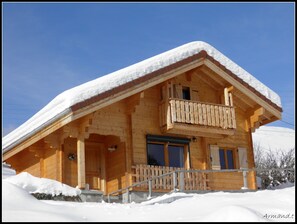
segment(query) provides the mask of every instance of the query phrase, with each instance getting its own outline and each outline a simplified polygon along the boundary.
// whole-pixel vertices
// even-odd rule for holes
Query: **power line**
[[[293,126],[294,128],[295,125],[285,121],[281,120],[278,120],[289,125]]]

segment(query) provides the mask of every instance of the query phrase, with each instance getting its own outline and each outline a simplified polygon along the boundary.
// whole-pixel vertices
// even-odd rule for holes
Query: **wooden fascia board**
[[[266,102],[258,96],[253,92],[247,88],[242,84],[236,80],[227,73],[222,69],[213,63],[208,59],[204,59],[204,64],[210,68],[227,81],[236,88],[242,92],[261,106],[265,108],[267,110],[272,114],[278,118],[281,119],[281,112]]]
[[[3,160],[5,160],[9,158],[28,147],[52,133],[72,121],[72,114],[70,111],[69,113],[65,115],[47,127],[39,131],[27,139],[7,151],[3,153]]]
[[[203,64],[203,58],[198,59],[192,62],[165,73],[160,76],[155,77],[137,85],[115,94],[94,103],[80,109],[79,109],[73,113],[73,120],[77,119],[95,111],[101,109],[119,101],[131,96],[135,94],[143,91],[149,88],[159,84],[163,82],[173,78],[178,75],[188,71],[199,66]]]

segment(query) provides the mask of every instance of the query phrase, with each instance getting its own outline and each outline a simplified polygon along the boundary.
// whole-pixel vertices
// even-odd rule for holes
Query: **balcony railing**
[[[177,171],[181,171],[185,168],[168,167],[162,166],[156,166],[141,164],[133,166],[134,171],[132,177],[133,175],[133,183],[134,183],[145,182],[138,187],[138,190],[148,190],[149,186],[147,182],[143,181],[156,177],[161,176],[163,177],[153,179],[151,184],[152,190],[163,191],[169,191],[174,189],[175,185],[182,181],[184,190],[208,190],[207,181],[208,183],[207,174],[203,173],[191,172],[185,173],[177,173],[176,182],[172,177],[172,175],[165,175],[172,172]]]
[[[209,127],[224,130],[234,130],[236,127],[236,123],[234,107],[218,104],[214,104],[195,101],[186,100],[180,99],[170,99],[167,101],[165,101],[160,104],[160,124],[164,131],[174,128],[175,124],[183,124],[192,125],[198,127]]]

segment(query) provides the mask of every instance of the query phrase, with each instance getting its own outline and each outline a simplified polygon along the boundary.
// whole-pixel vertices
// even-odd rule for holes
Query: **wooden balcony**
[[[170,99],[164,101],[160,103],[160,124],[162,132],[165,133],[180,134],[197,136],[212,137],[222,137],[225,135],[233,135],[235,131],[236,127],[236,123],[234,107],[217,104],[206,103],[202,102],[179,99]]]

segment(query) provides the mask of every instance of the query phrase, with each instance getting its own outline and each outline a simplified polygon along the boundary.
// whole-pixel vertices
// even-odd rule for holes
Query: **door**
[[[101,181],[102,175],[101,175],[104,164],[102,162],[103,145],[102,143],[90,142],[86,142],[85,164],[86,174],[86,183],[89,184],[89,188],[91,189],[98,190],[102,190]]]

